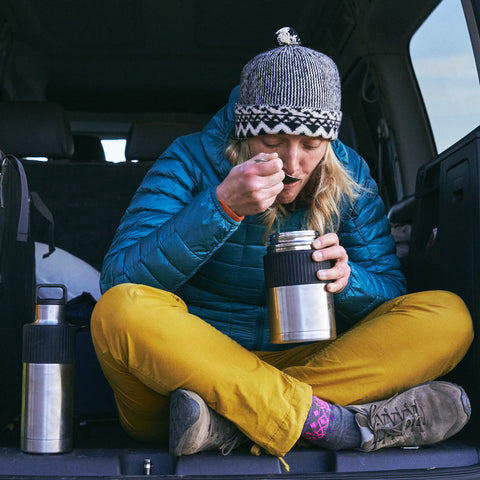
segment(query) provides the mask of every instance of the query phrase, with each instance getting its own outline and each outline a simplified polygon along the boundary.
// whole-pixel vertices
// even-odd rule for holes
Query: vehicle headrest
[[[73,136],[74,148],[74,152],[71,160],[79,162],[106,162],[105,152],[100,138],[94,135],[77,134]]]
[[[127,139],[125,150],[125,157],[127,161],[135,160],[142,161],[154,161],[166,150],[175,139],[181,136],[196,132],[201,130],[203,125],[197,123],[183,122],[172,123],[160,122],[134,122],[131,126]]]
[[[58,104],[46,102],[21,102],[13,101],[0,103],[0,151],[20,157],[46,157],[50,159],[70,158],[73,154],[73,141],[69,122],[63,108]]]

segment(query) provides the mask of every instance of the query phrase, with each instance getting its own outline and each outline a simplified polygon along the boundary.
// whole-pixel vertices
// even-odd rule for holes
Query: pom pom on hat
[[[277,42],[280,46],[283,45],[300,45],[301,43],[300,38],[295,30],[291,27],[284,27],[280,29],[275,33]]]
[[[276,32],[276,38],[279,46],[255,57],[246,64],[241,73],[239,96],[235,109],[235,134],[238,139],[265,134],[288,134],[303,135],[333,140],[337,138],[342,115],[341,108],[341,94],[340,79],[336,65],[329,57],[317,51],[301,46],[299,36],[292,27],[283,27]]]

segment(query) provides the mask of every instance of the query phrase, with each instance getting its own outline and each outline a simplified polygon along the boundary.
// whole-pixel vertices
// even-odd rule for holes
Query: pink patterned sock
[[[354,414],[345,408],[338,405],[332,404],[313,396],[310,409],[303,427],[301,436],[310,442],[321,447],[335,450],[356,448],[360,447],[361,441],[360,430],[355,420]]]
[[[312,442],[318,441],[326,435],[329,424],[331,411],[330,404],[314,396],[309,412],[302,431],[302,436]]]

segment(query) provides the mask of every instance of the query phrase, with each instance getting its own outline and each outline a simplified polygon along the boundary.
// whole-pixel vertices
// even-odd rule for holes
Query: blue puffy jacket
[[[215,188],[227,175],[231,167],[224,154],[234,125],[234,107],[238,93],[236,88],[230,96],[229,103],[215,115],[202,132],[178,138],[155,163],[143,180],[123,218],[104,262],[101,277],[101,287],[103,292],[117,284],[129,282],[148,285],[176,293],[187,303],[190,312],[197,315],[247,348],[252,350],[276,350],[290,346],[270,344],[263,267],[263,257],[267,250],[263,242],[265,228],[256,214],[237,223],[225,213],[216,197]],[[364,160],[354,151],[336,140],[333,149],[354,180],[367,189],[352,204],[344,202],[338,236],[348,254],[351,272],[347,287],[335,297],[337,329],[342,332],[383,302],[405,293],[405,281],[400,269],[383,204]],[[304,228],[305,210],[296,210],[290,214],[283,228],[290,231]]]

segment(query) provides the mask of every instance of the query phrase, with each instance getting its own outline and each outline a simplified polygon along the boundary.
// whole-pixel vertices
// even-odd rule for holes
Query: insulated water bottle
[[[35,321],[23,327],[23,350],[22,354],[23,368],[21,426],[21,450],[30,453],[61,453],[73,449],[73,393],[74,383],[75,327],[64,322],[64,314],[66,299],[66,287],[62,285],[38,285],[36,291],[36,299]],[[39,298],[41,289],[48,290],[47,298]],[[61,298],[53,297],[53,291],[62,292]]]

